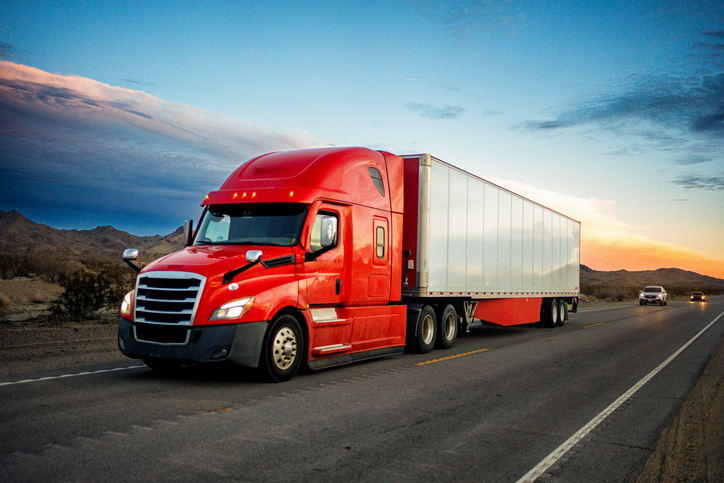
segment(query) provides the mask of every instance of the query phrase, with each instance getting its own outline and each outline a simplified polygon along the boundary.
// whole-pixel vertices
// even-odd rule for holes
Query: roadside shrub
[[[9,312],[11,301],[9,297],[5,294],[1,292],[0,293],[0,315],[4,315]]]
[[[111,292],[111,285],[103,272],[96,274],[83,270],[78,270],[70,274],[60,274],[59,283],[64,291],[51,307],[51,313],[61,318],[66,318],[76,321],[95,317],[100,309],[107,305]]]
[[[110,286],[110,289],[106,303],[106,307],[110,309],[119,309],[124,296],[135,287],[136,273],[124,265],[111,264],[105,266],[102,271]]]

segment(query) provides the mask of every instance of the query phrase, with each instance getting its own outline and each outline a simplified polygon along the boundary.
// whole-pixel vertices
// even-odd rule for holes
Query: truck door
[[[308,301],[310,305],[339,305],[342,300],[342,285],[344,265],[344,253],[343,232],[341,210],[333,205],[322,204],[316,215],[311,230],[309,246],[312,258],[305,263],[305,270],[307,281]],[[337,220],[337,236],[330,247],[322,247],[322,222],[325,217],[331,217]]]
[[[344,212],[342,207],[329,204],[321,204],[310,229],[309,251],[304,265],[307,290],[307,299],[312,320],[310,328],[310,357],[339,356],[349,352],[352,347],[350,343],[354,318],[350,310],[340,306],[342,302],[344,274],[345,237]],[[336,220],[337,233],[331,245],[324,247],[323,228],[329,228],[329,218]]]

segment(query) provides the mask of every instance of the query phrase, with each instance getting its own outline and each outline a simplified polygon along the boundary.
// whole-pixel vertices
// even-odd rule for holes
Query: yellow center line
[[[419,366],[433,363],[447,360],[459,357],[465,356],[482,352],[489,350],[490,349],[479,349],[481,350],[477,350],[446,357],[428,361],[415,364]]]
[[[588,326],[584,326],[584,328],[588,328],[597,326],[605,324],[603,323],[599,323],[597,324],[590,325]]]

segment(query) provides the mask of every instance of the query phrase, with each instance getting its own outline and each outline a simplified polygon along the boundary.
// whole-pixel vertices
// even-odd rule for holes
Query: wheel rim
[[[555,300],[551,305],[551,322],[555,325],[558,321],[558,304]]]
[[[272,354],[275,366],[280,370],[286,370],[294,363],[297,353],[297,340],[296,335],[292,329],[288,327],[283,327],[275,336],[272,349],[273,353]]]
[[[425,344],[431,344],[433,340],[434,334],[434,323],[433,319],[430,315],[426,315],[422,322],[422,339]]]
[[[455,316],[451,313],[446,316],[444,327],[444,335],[447,340],[451,340],[455,337],[456,323]]]

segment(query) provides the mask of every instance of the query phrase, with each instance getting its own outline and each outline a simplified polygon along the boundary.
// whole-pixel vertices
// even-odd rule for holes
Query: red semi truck
[[[291,379],[302,364],[317,369],[411,350],[426,353],[434,347],[448,349],[475,319],[503,326],[536,322],[548,327],[561,326],[578,304],[580,223],[426,154],[403,156],[361,148],[324,148],[265,154],[243,164],[202,201],[203,213],[195,232],[190,221],[186,222],[185,249],[156,260],[141,270],[134,263],[139,251],[127,249],[122,258],[139,272],[134,290],[122,301],[118,345],[126,356],[142,359],[151,368],[168,368],[190,363],[230,362],[260,370],[272,381]]]

